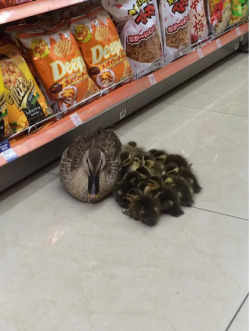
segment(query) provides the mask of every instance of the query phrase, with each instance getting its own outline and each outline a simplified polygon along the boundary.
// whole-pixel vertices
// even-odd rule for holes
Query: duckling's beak
[[[88,194],[90,199],[93,200],[97,198],[99,194],[99,177],[100,176],[91,174],[90,176],[89,174],[88,187]]]

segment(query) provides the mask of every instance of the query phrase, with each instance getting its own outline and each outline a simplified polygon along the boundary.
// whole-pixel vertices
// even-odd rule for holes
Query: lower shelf
[[[235,28],[225,34],[149,75],[122,87],[84,107],[76,111],[83,123],[75,127],[69,115],[37,133],[26,136],[15,142],[12,142],[11,146],[18,157],[9,163],[0,154],[0,192],[22,179],[59,157],[74,138],[81,134],[99,126],[108,127],[118,122],[131,114],[140,108],[174,88],[225,57],[245,46],[248,42],[248,23],[244,23],[239,28]]]

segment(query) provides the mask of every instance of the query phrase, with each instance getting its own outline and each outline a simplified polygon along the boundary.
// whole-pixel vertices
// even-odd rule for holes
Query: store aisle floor
[[[111,196],[97,205],[84,204],[74,199],[63,190],[58,175],[59,160],[0,194],[0,299],[1,303],[0,320],[0,331],[132,331],[248,331],[248,101],[248,54],[236,53],[146,107],[113,128],[124,143],[132,139],[149,149],[159,147],[175,153],[181,153],[191,161],[204,190],[196,196],[194,208],[184,208],[185,214],[178,218],[162,216],[157,226],[150,228],[125,216]]]

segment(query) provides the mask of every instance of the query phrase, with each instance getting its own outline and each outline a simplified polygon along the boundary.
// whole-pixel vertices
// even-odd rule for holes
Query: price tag
[[[156,81],[153,73],[151,74],[149,74],[148,77],[149,80],[151,85],[157,84],[156,83]]]
[[[197,52],[199,56],[199,58],[205,57],[204,56],[201,48],[199,48],[198,47]]]
[[[238,50],[239,48],[239,43],[236,43],[235,46],[235,50]]]
[[[241,34],[241,32],[240,27],[237,27],[236,30],[237,35],[240,36]]]
[[[221,48],[222,46],[220,39],[216,39],[216,43],[218,48]]]
[[[70,117],[75,126],[78,126],[83,123],[81,118],[79,117],[78,113],[73,113],[75,114],[71,114]]]
[[[121,120],[126,117],[126,109],[125,109],[121,111],[120,114],[120,120]]]
[[[4,159],[8,162],[10,162],[19,157],[17,155],[14,151],[10,146],[9,141],[6,139],[0,143],[0,152]]]

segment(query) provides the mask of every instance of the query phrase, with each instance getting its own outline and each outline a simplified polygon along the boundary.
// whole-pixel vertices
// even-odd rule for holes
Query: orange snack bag
[[[43,32],[44,30],[40,27],[34,26],[36,25],[22,24],[18,24],[20,25],[15,25],[7,27],[4,31],[8,35],[10,40],[20,49],[22,48],[19,38],[19,34],[23,33],[34,32]]]
[[[83,16],[72,19],[71,22],[70,28],[80,48],[91,78],[95,81],[100,88],[105,88],[110,86],[132,76],[132,71],[128,60],[115,27],[108,13],[103,8],[99,8]]]
[[[65,111],[81,102],[91,96],[98,93],[100,91],[88,75],[87,70],[76,41],[67,26],[63,24],[47,32],[43,33],[23,34],[19,35],[20,39],[26,50],[27,55],[31,61],[46,92],[49,99],[54,106],[56,111],[62,110]]]
[[[0,140],[3,138],[5,138],[11,135],[12,132],[9,125],[8,114],[7,107],[7,103],[6,90],[4,86],[3,78],[2,74],[1,65],[0,68]]]
[[[3,82],[6,93],[7,106],[9,122],[13,132],[18,132],[30,126],[39,122],[52,113],[43,95],[29,69],[25,61],[15,46],[11,44],[7,44],[0,47],[0,64]]]

